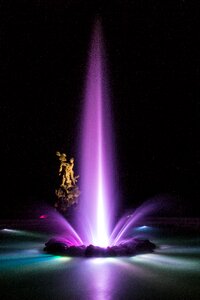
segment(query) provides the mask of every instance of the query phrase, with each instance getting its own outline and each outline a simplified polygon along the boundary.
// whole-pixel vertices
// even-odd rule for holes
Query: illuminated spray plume
[[[58,253],[58,246],[61,254],[72,255],[90,256],[94,254],[98,256],[109,256],[132,255],[143,251],[151,252],[156,246],[147,240],[142,241],[138,241],[139,233],[134,240],[131,230],[144,216],[155,210],[156,206],[154,202],[149,202],[139,208],[132,213],[125,214],[115,225],[116,205],[118,192],[115,182],[116,169],[114,147],[111,112],[110,103],[108,95],[104,50],[100,22],[97,20],[94,30],[89,55],[82,116],[79,141],[80,179],[79,181],[81,194],[80,199],[76,213],[76,231],[63,217],[60,221],[61,216],[57,215],[55,218],[64,230],[64,237],[52,239],[46,243],[45,251],[52,253]],[[77,247],[74,250],[73,246]]]
[[[105,64],[101,27],[99,21],[97,21],[95,27],[92,38],[92,42],[89,54],[89,59],[84,99],[83,115],[81,131],[81,142],[80,155],[81,159],[80,182],[81,196],[79,217],[80,221],[79,228],[86,244],[90,243],[101,246],[108,246],[111,229],[113,225],[113,219],[112,215],[115,210],[112,199],[114,183],[113,176],[114,165],[113,160],[114,155],[112,149],[112,129],[109,100],[107,94]]]

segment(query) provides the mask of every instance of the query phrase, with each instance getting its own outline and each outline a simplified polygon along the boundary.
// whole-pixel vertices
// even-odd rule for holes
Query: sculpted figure
[[[67,208],[73,205],[78,203],[77,199],[80,195],[80,191],[77,185],[76,186],[77,178],[80,176],[74,176],[74,169],[73,171],[74,165],[74,158],[71,158],[69,162],[67,162],[67,157],[65,153],[61,153],[57,150],[56,154],[59,158],[60,163],[59,170],[59,176],[62,176],[62,181],[59,188],[55,191],[56,197],[57,195],[58,200],[55,204],[56,208],[61,210],[62,211],[66,211]]]
[[[62,182],[61,186],[65,186],[66,178],[64,173],[66,169],[67,165],[67,161],[66,154],[64,153],[61,154],[58,150],[56,153],[56,154],[59,158],[60,162],[59,173],[59,175],[63,174],[62,177]]]
[[[73,171],[74,163],[74,158],[71,158],[70,161],[71,162],[67,164],[66,171],[66,181],[68,185],[69,183],[70,187],[73,185],[75,185],[77,180],[76,179],[74,176],[74,169]]]

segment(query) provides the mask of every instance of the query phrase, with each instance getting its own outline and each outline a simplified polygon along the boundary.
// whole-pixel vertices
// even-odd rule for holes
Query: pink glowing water
[[[81,157],[80,183],[81,195],[79,215],[79,227],[81,236],[86,244],[92,243],[93,245],[106,246],[109,244],[109,238],[111,233],[111,229],[113,225],[113,217],[115,210],[113,198],[115,188],[113,180],[114,164],[113,159],[114,155],[112,150],[113,146],[112,126],[109,101],[106,88],[106,76],[104,60],[104,53],[101,28],[99,22],[96,22],[95,29],[92,38],[92,42],[89,57],[88,71],[85,90],[83,115],[81,131],[82,136],[80,157]]]

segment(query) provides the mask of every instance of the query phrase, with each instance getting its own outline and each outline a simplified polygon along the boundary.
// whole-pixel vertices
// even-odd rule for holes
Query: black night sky
[[[195,44],[196,39],[194,30],[198,17],[189,6],[189,1],[185,0],[174,1],[146,0],[131,1],[125,0],[106,1],[68,0],[7,0],[0,2],[0,59],[1,163],[1,196],[0,215],[8,218],[37,204],[46,203],[53,207],[55,199],[54,191],[56,186],[58,162],[55,153],[59,150],[67,153],[78,161],[77,152],[77,133],[80,123],[80,113],[83,102],[83,92],[90,39],[94,21],[96,14],[101,17],[106,47],[113,114],[115,122],[116,149],[118,164],[118,183],[124,207],[134,207],[147,199],[156,195],[171,195],[175,198],[182,214],[188,216],[199,216],[199,198],[200,194],[199,181],[197,134],[197,77],[199,66]]]

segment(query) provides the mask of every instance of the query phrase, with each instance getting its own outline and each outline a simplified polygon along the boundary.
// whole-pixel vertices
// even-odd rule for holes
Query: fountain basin
[[[141,239],[133,238],[127,242],[122,243],[118,245],[113,246],[109,246],[106,248],[101,247],[92,245],[87,246],[83,245],[78,246],[70,245],[62,238],[51,238],[45,245],[44,251],[51,254],[59,255],[63,256],[82,257],[110,257],[129,256],[133,256],[139,254],[150,253],[154,251],[156,247],[156,245],[147,239],[143,240]]]

